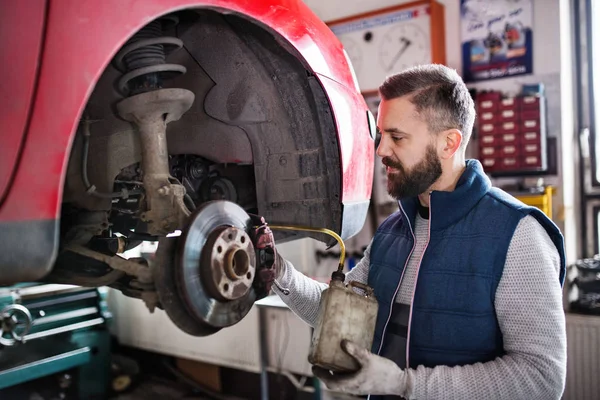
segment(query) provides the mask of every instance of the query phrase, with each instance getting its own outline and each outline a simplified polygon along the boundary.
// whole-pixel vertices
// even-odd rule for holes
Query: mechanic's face
[[[378,127],[381,133],[381,141],[378,147],[377,152],[386,168],[388,180],[388,191],[391,196],[397,199],[416,196],[426,192],[438,179],[442,173],[442,165],[436,149],[436,135],[431,134],[426,123],[417,113],[414,105],[405,97],[388,100],[382,100],[379,106],[378,119]]]

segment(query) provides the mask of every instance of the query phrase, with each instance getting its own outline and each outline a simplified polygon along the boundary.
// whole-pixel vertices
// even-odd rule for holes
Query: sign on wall
[[[329,22],[329,27],[341,41],[353,65],[361,91],[365,93],[376,91],[386,77],[392,75],[412,66],[434,62],[445,62],[443,6],[432,0],[426,0],[379,10]]]
[[[461,23],[463,66],[463,79],[467,82],[471,82],[529,74],[533,71],[532,58],[532,0],[461,0]]]

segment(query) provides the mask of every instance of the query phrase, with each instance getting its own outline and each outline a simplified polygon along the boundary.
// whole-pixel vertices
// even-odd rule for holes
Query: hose
[[[324,228],[315,228],[303,226],[273,225],[267,225],[272,229],[276,230],[293,231],[305,231],[319,233],[323,233],[328,235],[332,237],[336,240],[340,247],[339,265],[338,266],[337,272],[342,272],[344,267],[346,249],[345,251],[345,245],[342,239],[338,234],[331,230]]]

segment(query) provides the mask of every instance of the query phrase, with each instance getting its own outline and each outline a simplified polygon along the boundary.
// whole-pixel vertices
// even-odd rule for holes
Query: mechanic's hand
[[[280,258],[276,250],[274,237],[272,232],[265,220],[264,217],[249,213],[254,229],[249,232],[256,251],[257,267],[257,271],[253,283],[257,296],[257,300],[262,298],[268,295],[279,271]]]
[[[362,368],[354,373],[341,373],[333,374],[329,371],[315,366],[312,367],[313,374],[323,381],[330,390],[359,395],[387,395],[406,396],[406,373],[402,370],[392,361],[388,359],[374,354],[350,341],[343,340],[341,344],[343,350],[355,358]]]

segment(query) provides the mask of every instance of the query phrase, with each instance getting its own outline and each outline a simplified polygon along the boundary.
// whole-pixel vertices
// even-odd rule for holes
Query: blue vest
[[[565,261],[563,238],[556,225],[538,209],[526,205],[499,189],[492,187],[479,162],[475,160],[468,160],[466,169],[452,192],[433,191],[430,195],[430,238],[419,267],[411,312],[406,365],[415,368],[420,365],[431,367],[439,365],[456,366],[488,361],[504,354],[502,334],[495,314],[494,302],[496,290],[503,272],[508,247],[519,221],[526,215],[532,215],[546,230],[558,250],[561,261],[560,284],[564,283]],[[418,198],[411,198],[400,201],[400,209],[381,224],[374,237],[371,249],[368,283],[374,289],[379,308],[372,352],[379,355],[385,338],[385,332],[405,268],[414,246],[414,223],[418,208]]]

